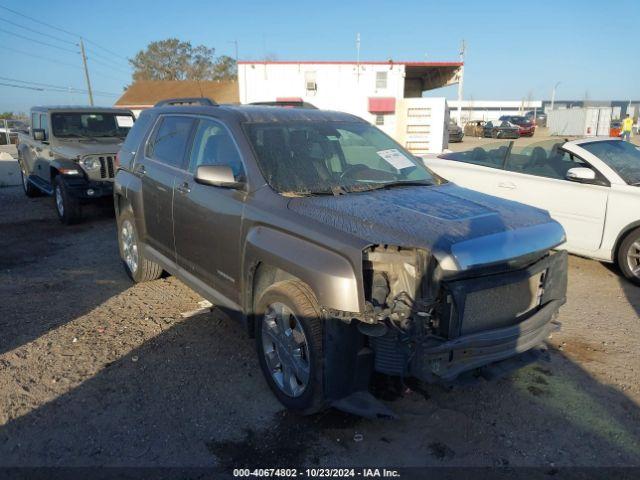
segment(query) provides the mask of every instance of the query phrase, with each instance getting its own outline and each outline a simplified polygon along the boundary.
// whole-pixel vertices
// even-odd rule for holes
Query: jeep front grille
[[[114,156],[101,156],[97,158],[99,158],[100,164],[100,174],[101,178],[114,178]]]

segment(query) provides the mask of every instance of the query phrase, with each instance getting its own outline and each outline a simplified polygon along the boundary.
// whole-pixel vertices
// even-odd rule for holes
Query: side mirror
[[[212,186],[237,189],[242,187],[245,184],[236,180],[232,168],[226,165],[202,165],[197,168],[194,179],[198,183]]]
[[[34,140],[39,141],[44,141],[46,136],[45,135],[45,130],[43,129],[32,129],[32,135]]]
[[[565,178],[570,181],[581,183],[593,183],[596,179],[596,175],[595,171],[590,168],[582,167],[576,167],[568,170]]]

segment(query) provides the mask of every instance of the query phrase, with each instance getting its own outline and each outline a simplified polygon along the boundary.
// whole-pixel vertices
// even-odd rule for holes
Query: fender
[[[327,308],[348,312],[362,312],[364,308],[364,293],[360,287],[358,279],[362,278],[361,266],[354,268],[348,259],[334,252],[305,240],[268,227],[257,226],[248,233],[246,239],[244,265],[248,266],[263,262],[281,269],[305,282],[314,292],[320,305]],[[249,268],[245,268],[245,285],[250,285],[251,272]]]
[[[79,171],[82,173],[82,177],[84,178],[84,174],[78,164],[78,163],[72,160],[63,158],[55,158],[49,164],[51,169],[59,171],[65,169],[74,169]],[[81,175],[73,175],[79,177]]]

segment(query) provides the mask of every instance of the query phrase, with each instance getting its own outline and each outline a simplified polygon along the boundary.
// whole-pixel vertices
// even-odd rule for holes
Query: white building
[[[543,112],[543,102],[535,100],[509,101],[492,101],[470,100],[457,101],[453,100],[448,102],[451,111],[456,111],[460,105],[461,109],[461,124],[463,125],[468,122],[476,120],[493,121],[504,115],[523,115],[527,112],[537,110],[537,112]],[[457,119],[457,115],[452,116]]]
[[[438,152],[447,146],[448,107],[445,98],[422,98],[422,92],[458,83],[464,67],[461,62],[375,62],[239,61],[238,66],[238,77],[241,103],[295,99],[311,103],[319,108],[343,111],[363,118],[376,125],[416,154]]]

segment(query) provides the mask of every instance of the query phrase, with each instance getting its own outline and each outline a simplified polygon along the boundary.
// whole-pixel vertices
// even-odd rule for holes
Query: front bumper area
[[[559,299],[550,302],[531,317],[519,324],[504,328],[481,332],[464,336],[435,345],[426,341],[418,345],[416,354],[409,368],[409,374],[427,382],[454,380],[461,373],[512,357],[529,350],[546,340],[551,332],[558,329],[558,324],[552,321],[562,303]]]
[[[87,200],[113,196],[113,181],[93,181],[82,178],[72,178],[67,176],[65,178],[65,182],[68,192],[75,198]]]

